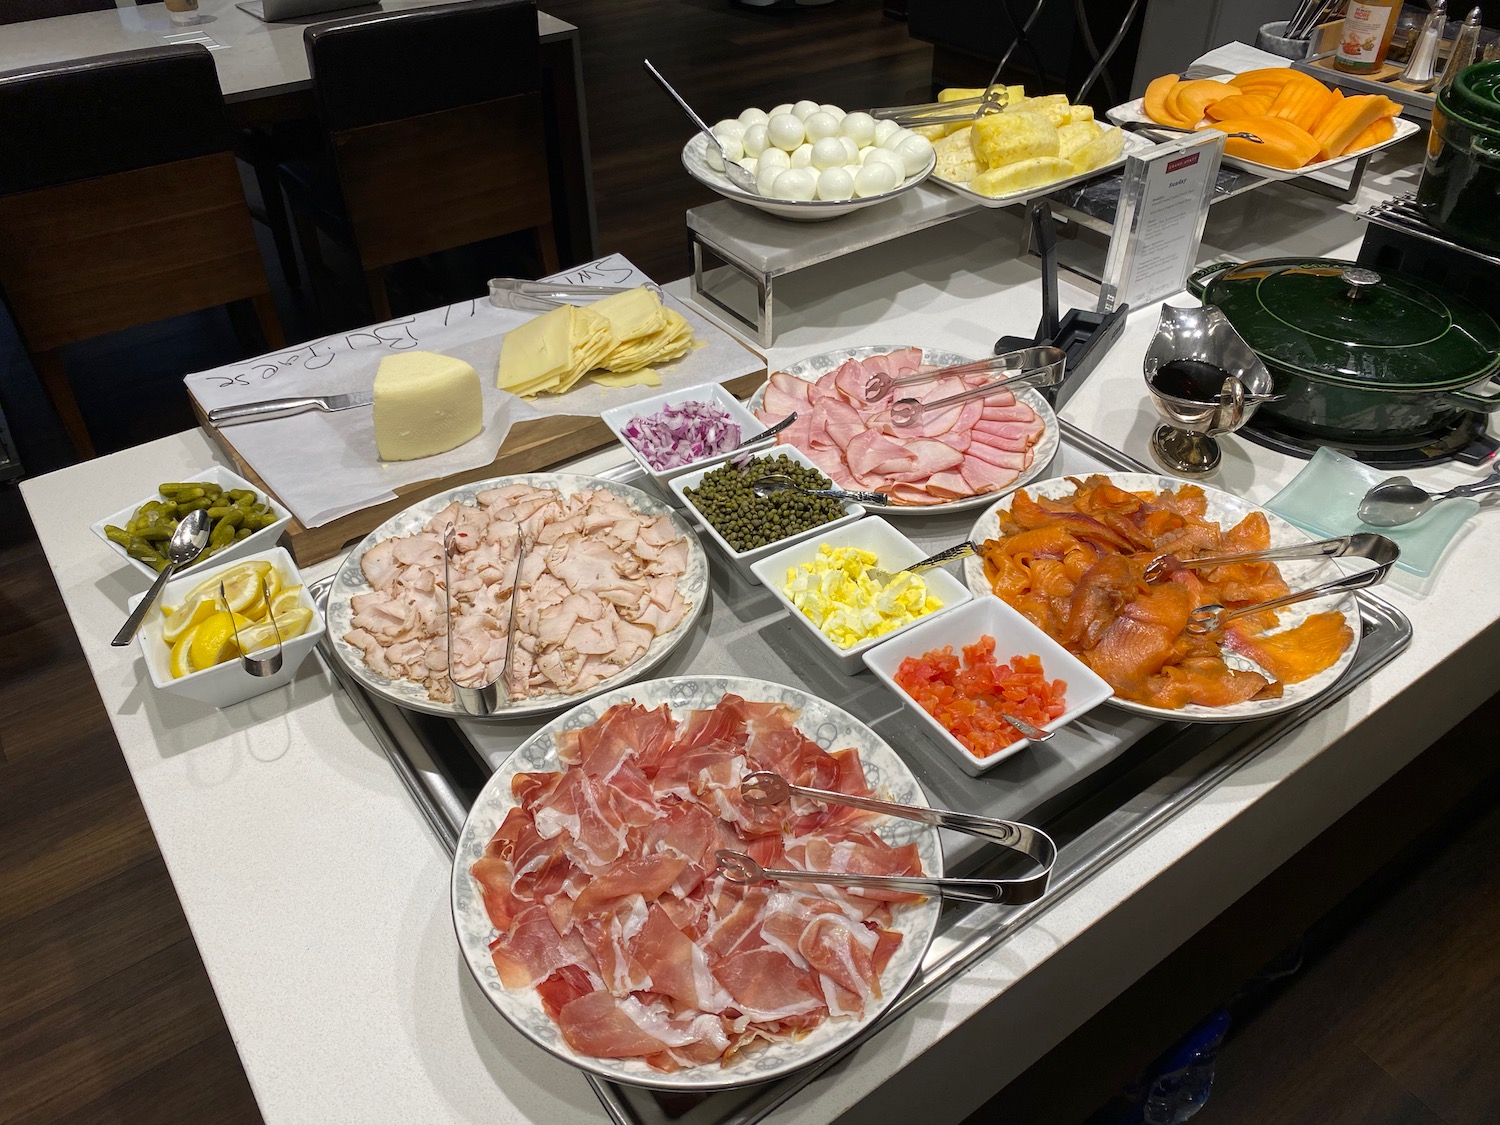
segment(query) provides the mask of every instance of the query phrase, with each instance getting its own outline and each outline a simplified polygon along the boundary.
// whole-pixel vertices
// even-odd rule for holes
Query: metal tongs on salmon
[[[896,387],[928,382],[951,376],[957,377],[993,373],[1003,374],[1003,378],[987,382],[935,401],[924,402],[916,398],[900,398],[890,405],[891,422],[900,427],[919,425],[925,416],[1023,386],[1052,387],[1062,383],[1065,374],[1066,354],[1059,348],[1048,346],[1035,346],[992,356],[982,360],[897,378],[878,373],[871,378],[866,388],[866,401],[872,401],[892,392]]]
[[[1346,536],[1225,556],[1182,559],[1170,554],[1159,555],[1150,561],[1143,572],[1147,582],[1158,580],[1179,569],[1201,569],[1255,562],[1348,557],[1363,558],[1375,564],[1372,568],[1338,578],[1308,589],[1241,607],[1229,608],[1217,603],[1198,607],[1190,614],[1186,630],[1192,635],[1203,635],[1214,632],[1236,618],[1309,600],[1366,588],[1382,583],[1400,555],[1399,546],[1386,536],[1373,533],[1357,533]]]
[[[750,805],[780,804],[796,796],[828,804],[839,804],[979,836],[1030,858],[1042,870],[1018,879],[963,879],[926,876],[868,874],[775,869],[766,869],[746,854],[725,849],[715,852],[719,870],[729,881],[745,885],[769,881],[860,887],[918,894],[934,894],[966,901],[1012,905],[1034,902],[1045,894],[1057,854],[1056,845],[1046,833],[1028,825],[970,814],[907,805],[790,784],[777,773],[761,771],[747,775],[740,784],[741,798]]]

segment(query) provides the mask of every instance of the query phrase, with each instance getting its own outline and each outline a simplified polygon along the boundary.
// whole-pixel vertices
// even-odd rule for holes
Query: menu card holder
[[[1139,307],[1181,291],[1196,260],[1209,207],[1214,192],[1225,138],[1222,133],[1211,130],[1164,142],[1127,159],[1099,297],[1099,311],[1109,311],[1122,304]]]

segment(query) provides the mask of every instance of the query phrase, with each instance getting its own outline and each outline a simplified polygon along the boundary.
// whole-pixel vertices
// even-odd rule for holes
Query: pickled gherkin
[[[206,509],[210,520],[209,544],[196,560],[195,564],[210,558],[218,551],[276,522],[277,514],[251,490],[237,488],[227,490],[212,482],[167,482],[158,486],[159,497],[141,505],[123,527],[105,526],[106,537],[121,547],[132,557],[159,571],[166,565],[165,546],[183,516],[195,510]]]

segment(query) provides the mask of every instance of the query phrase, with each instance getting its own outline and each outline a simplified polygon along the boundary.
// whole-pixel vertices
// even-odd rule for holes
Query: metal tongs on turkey
[[[575,285],[562,282],[538,281],[510,278],[493,278],[488,281],[490,303],[498,307],[532,311],[537,310],[546,311],[566,304],[590,301],[629,291],[632,287],[588,285]],[[660,287],[652,281],[643,285],[661,297]]]
[[[1311,588],[1253,604],[1231,608],[1218,604],[1199,606],[1189,616],[1185,631],[1196,636],[1216,632],[1233,619],[1314,599],[1363,589],[1382,583],[1399,557],[1399,546],[1391,539],[1375,533],[1358,533],[1347,536],[1253,552],[1185,560],[1169,554],[1155,557],[1145,568],[1144,576],[1148,582],[1157,580],[1177,569],[1200,569],[1254,562],[1344,557],[1361,558],[1374,563],[1373,567],[1326,582]]]
[[[451,523],[443,534],[443,551],[444,605],[447,630],[447,672],[457,706],[467,714],[482,717],[494,714],[500,707],[500,692],[503,685],[508,699],[513,697],[512,669],[516,630],[516,617],[523,563],[528,553],[527,547],[518,530],[515,576],[512,584],[505,654],[500,674],[486,683],[471,685],[460,684],[454,676],[454,621],[457,599],[450,593],[451,583],[449,560],[455,549],[455,526]]]
[[[878,120],[890,120],[903,127],[934,125],[973,121],[979,117],[1001,112],[1008,102],[1008,91],[1004,85],[991,85],[980,96],[941,102],[932,102],[870,109],[869,114]]]
[[[1041,870],[1017,879],[992,879],[873,875],[764,868],[746,854],[725,849],[715,852],[719,871],[728,881],[744,885],[770,881],[871,888],[935,895],[972,902],[1015,905],[1036,901],[1045,894],[1057,854],[1056,845],[1048,835],[1032,826],[977,815],[907,805],[794,785],[772,771],[747,774],[739,786],[742,799],[750,805],[778,805],[796,796],[824,803],[853,807],[981,837],[1029,857]]]
[[[924,402],[915,398],[900,398],[890,405],[892,423],[901,427],[920,425],[925,416],[1020,387],[1054,387],[1062,382],[1065,375],[1066,355],[1061,349],[1050,346],[1034,346],[992,356],[980,361],[938,369],[922,374],[893,379],[879,374],[873,376],[866,388],[867,402],[882,396],[871,394],[873,384],[885,377],[893,387],[929,381],[948,376],[963,376],[993,372],[1006,373],[1004,378],[984,383],[936,401]]]

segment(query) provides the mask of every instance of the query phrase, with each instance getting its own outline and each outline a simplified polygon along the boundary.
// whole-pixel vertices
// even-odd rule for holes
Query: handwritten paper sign
[[[233,427],[232,437],[236,449],[305,526],[316,527],[348,513],[394,498],[398,487],[477,468],[492,461],[515,422],[550,415],[597,417],[604,408],[644,399],[660,391],[647,387],[613,389],[586,382],[563,395],[524,400],[495,387],[502,337],[538,313],[494,307],[482,297],[352,331],[326,336],[292,348],[185,377],[187,388],[204,410],[273,398],[328,395],[370,389],[382,357],[420,348],[464,359],[480,373],[486,423],[479,436],[450,452],[412,462],[380,462],[377,458],[371,410],[357,409],[330,414],[314,412]],[[688,319],[702,347],[661,371],[664,383],[724,382],[756,370],[763,364],[720,329],[684,305],[671,302]],[[569,284],[632,286],[650,280],[623,256],[613,255],[548,278]]]

